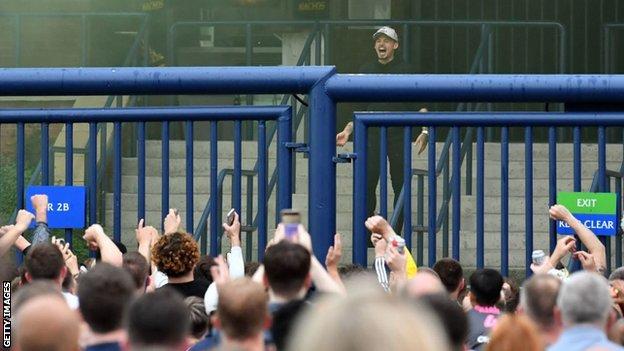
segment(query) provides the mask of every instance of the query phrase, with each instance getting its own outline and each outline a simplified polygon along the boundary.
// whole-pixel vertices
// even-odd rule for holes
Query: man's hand
[[[554,205],[549,208],[549,214],[551,219],[556,220],[567,222],[574,218],[572,214],[570,212],[565,206],[557,204]]]
[[[79,269],[77,256],[70,250],[70,243],[65,243],[59,239],[57,239],[54,235],[51,239],[52,244],[53,244],[59,249],[62,254],[65,261],[65,264],[72,275],[73,276],[79,274]]]
[[[219,255],[215,260],[216,265],[210,266],[210,270],[213,280],[218,287],[230,281],[229,270],[228,266],[224,259],[222,255]]]
[[[557,266],[561,259],[567,255],[567,253],[574,253],[576,246],[576,241],[574,237],[570,236],[566,236],[559,239],[553,252],[550,257],[550,262],[553,267]]]
[[[10,230],[14,228],[14,225],[7,225],[0,227],[0,237],[1,237],[5,234]]]
[[[153,238],[153,237],[158,235],[157,231],[154,227],[150,226],[144,226],[144,219],[141,219],[138,224],[136,231],[135,229],[137,243],[140,245],[149,245]]]
[[[230,241],[231,246],[241,246],[241,242],[240,233],[241,225],[238,213],[234,212],[234,220],[231,226],[227,223],[223,223],[223,228],[225,233]]]
[[[426,149],[428,142],[428,130],[424,128],[423,129],[419,135],[414,143],[414,144],[417,148],[417,154],[419,155]],[[425,108],[421,108],[418,112],[425,113],[429,111]]]
[[[370,217],[366,220],[365,225],[367,229],[373,233],[381,234],[386,240],[393,235],[397,235],[396,234],[388,222],[382,217],[378,215]]]
[[[29,227],[32,221],[35,217],[33,214],[27,211],[22,209],[23,210],[19,210],[17,214],[16,219],[15,227],[16,227],[23,232],[24,231]]]
[[[176,209],[169,209],[169,213],[167,215],[164,220],[164,234],[170,234],[175,232],[178,231],[181,222],[181,218]]]
[[[329,247],[326,257],[325,264],[329,272],[331,270],[336,270],[341,260],[342,254],[341,234],[335,234],[334,239],[334,245]]]
[[[341,132],[336,135],[336,145],[340,147],[344,146],[347,142],[353,130],[353,123],[349,122]]]
[[[388,253],[386,258],[386,262],[392,272],[394,272],[400,276],[406,274],[406,265],[407,259],[404,251],[403,254],[399,253],[397,249],[391,246],[388,249]]]
[[[574,253],[574,257],[575,257],[580,260],[583,269],[587,271],[598,272],[598,268],[595,260],[594,255],[591,254],[584,251],[578,251]]]
[[[90,250],[94,251],[99,249],[98,240],[98,235],[106,235],[101,225],[97,224],[93,224],[85,230],[83,237],[87,244]]]
[[[375,257],[384,257],[386,253],[387,247],[387,242],[383,237],[381,234],[380,234],[375,233],[371,234],[371,242],[372,242],[375,249]]]
[[[43,214],[44,218],[44,222],[47,216],[48,202],[48,196],[45,194],[38,194],[31,196],[30,200],[33,206],[33,208],[38,217]]]

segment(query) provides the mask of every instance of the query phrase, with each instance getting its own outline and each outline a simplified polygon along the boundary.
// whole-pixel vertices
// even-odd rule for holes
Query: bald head
[[[37,296],[24,304],[16,315],[15,324],[15,338],[17,350],[24,351],[36,351],[40,350],[55,351],[68,351],[79,350],[78,340],[79,336],[79,320],[77,315],[68,306],[62,297],[52,295]]]
[[[442,294],[447,294],[447,291],[445,287],[438,276],[433,272],[426,270],[419,270],[419,272],[411,279],[406,284],[404,292],[407,296],[412,297],[419,297],[427,295]]]

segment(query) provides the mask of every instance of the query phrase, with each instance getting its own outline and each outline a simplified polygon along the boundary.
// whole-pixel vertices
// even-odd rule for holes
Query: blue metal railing
[[[290,179],[292,175],[290,150],[284,145],[291,141],[291,107],[218,107],[177,108],[135,108],[113,109],[72,109],[6,110],[0,111],[0,123],[16,123],[18,127],[17,153],[18,157],[18,175],[24,173],[24,124],[29,123],[65,123],[70,125],[83,122],[88,119],[90,126],[89,155],[88,166],[91,173],[97,169],[97,155],[94,147],[97,143],[97,123],[113,122],[115,127],[114,136],[114,180],[114,221],[113,238],[121,242],[121,190],[122,180],[121,157],[122,123],[140,123],[144,126],[145,122],[158,122],[183,121],[191,125],[196,121],[210,121],[214,125],[223,121],[232,121],[236,123],[245,120],[258,122],[261,133],[265,128],[266,121],[275,121],[279,126],[278,137],[278,149],[277,166],[280,170],[279,174],[278,201],[280,208],[289,207],[291,200]],[[258,143],[259,185],[258,205],[259,218],[258,229],[260,244],[258,253],[260,258],[267,241],[267,205],[266,188],[268,181],[266,169],[268,160],[266,149],[266,138],[260,137]],[[96,223],[98,183],[97,178],[91,176],[86,184],[88,188],[88,200],[89,223]],[[192,184],[193,174],[193,152],[189,153],[187,148],[186,160],[187,166],[187,180],[191,179],[190,188],[187,188],[187,198],[186,209],[187,213],[193,214],[193,203],[187,199],[193,196]],[[145,213],[145,168],[141,167],[138,173],[138,183],[139,187],[137,213]],[[18,206],[23,206],[24,185],[18,178]],[[139,141],[141,151],[138,157],[140,161],[145,162],[145,138]],[[239,151],[236,156],[238,163],[234,170],[235,178],[241,176],[240,159],[241,155]],[[217,150],[217,139],[211,142],[211,155],[216,156]],[[217,239],[215,235],[211,239],[211,252],[215,254]],[[169,191],[163,186],[163,207],[168,199]],[[70,142],[64,147],[67,154],[72,155],[72,146]],[[217,208],[212,206],[211,219],[215,221]],[[48,153],[43,153],[42,164],[48,164]],[[47,137],[42,133],[41,140],[43,146],[47,144]],[[168,170],[163,169],[162,179],[168,178]],[[215,170],[211,175],[215,185],[217,175]],[[169,162],[169,154],[163,154],[163,159]],[[71,178],[73,169],[68,167],[67,171]],[[207,244],[207,237],[202,237],[203,244]],[[240,145],[242,141],[239,137],[235,142]],[[240,190],[234,196],[240,197]],[[192,138],[189,143],[192,149]],[[214,163],[217,157],[212,157]]]
[[[607,172],[606,167],[606,144],[605,131],[606,127],[620,127],[624,125],[624,113],[477,113],[430,113],[426,115],[410,113],[356,113],[355,118],[356,158],[354,170],[354,211],[353,215],[354,231],[354,260],[359,263],[366,262],[366,229],[363,225],[366,215],[366,158],[367,129],[373,127],[403,127],[406,132],[404,144],[409,155],[411,139],[407,137],[411,127],[419,124],[429,126],[434,135],[437,127],[451,127],[453,141],[459,141],[459,132],[461,127],[478,126],[477,147],[477,179],[480,180],[477,187],[476,234],[477,267],[482,269],[484,260],[484,189],[483,185],[484,171],[484,127],[502,127],[501,148],[501,271],[504,276],[509,274],[509,214],[508,131],[511,126],[526,127],[526,172],[525,212],[528,218],[532,218],[533,185],[532,168],[532,126],[546,126],[555,132],[557,127],[572,126],[576,128],[591,126],[598,126],[598,168],[591,191],[608,191],[607,176],[619,179],[616,183],[616,192],[621,195],[622,172]],[[431,137],[429,145],[429,198],[428,262],[431,266],[436,260],[436,222],[435,143]],[[459,183],[457,177],[453,184],[453,258],[460,260],[460,239],[459,234],[461,216]],[[525,260],[527,275],[531,259],[533,236],[533,222],[528,220],[525,224]],[[557,187],[555,171],[557,167],[550,167],[549,172],[550,205],[555,203]],[[456,144],[453,151],[453,162],[454,176],[459,176],[460,161],[459,156],[460,150]],[[553,229],[551,220],[550,234],[551,246],[556,240],[556,233]],[[616,250],[616,264],[621,264],[621,245]],[[411,158],[405,157],[405,171],[411,170]],[[411,232],[411,219],[406,216],[405,225],[407,232]],[[556,133],[552,131],[548,142],[556,144]],[[549,156],[549,165],[557,165],[552,151]],[[574,164],[580,164],[580,153],[575,153]],[[580,184],[580,172],[575,172],[575,183]],[[407,195],[412,183],[406,180],[405,185]],[[580,139],[575,141],[575,148],[580,145]],[[410,245],[409,236],[405,241]],[[555,150],[551,144],[550,151]]]
[[[309,168],[311,172],[309,180],[309,228],[314,237],[314,250],[317,255],[324,255],[334,238],[336,219],[336,163],[335,147],[336,103],[366,101],[518,102],[595,103],[614,103],[624,99],[624,77],[612,75],[361,75],[336,74],[333,67],[221,67],[217,68],[119,68],[114,70],[106,68],[72,69],[0,69],[0,96],[80,95],[201,94],[309,94],[310,132],[314,137],[309,144]],[[500,126],[552,127],[569,126],[584,127],[588,126],[621,127],[623,123],[621,113],[566,113],[562,114],[510,113],[495,118],[483,113],[463,114],[427,113],[409,116],[403,119],[387,114],[389,126],[413,125],[462,127],[477,126],[477,178],[483,178],[483,136],[485,127]],[[39,119],[24,118],[20,111],[0,111],[0,123],[18,124],[18,131],[23,131],[24,123],[67,122],[66,118],[45,110]],[[117,113],[123,116],[113,121],[126,122],[129,109],[99,109],[89,113],[81,121],[90,123],[90,130],[97,138],[97,124],[104,121],[100,113]],[[430,131],[428,173],[434,173],[436,168],[435,137],[436,127]],[[184,117],[162,119],[167,120],[186,120],[194,118],[188,108],[171,108]],[[278,200],[286,207],[290,206],[290,191],[278,192]],[[483,206],[482,186],[477,182],[477,210]],[[428,176],[429,192],[436,192],[435,176]],[[18,204],[22,206],[24,185],[17,177],[20,189]],[[354,241],[358,250],[364,237],[354,234]],[[281,177],[278,185],[291,184],[291,177]],[[23,152],[18,152],[18,164],[23,174]],[[356,168],[360,168],[365,155],[356,155]],[[354,223],[359,227],[363,222],[361,210],[355,212],[359,214]],[[18,133],[18,145],[23,147],[25,135]],[[355,139],[361,149],[361,125]],[[429,196],[430,208],[435,208],[436,196]],[[428,222],[430,233],[434,233],[435,219]],[[150,111],[145,120],[161,118]],[[356,250],[355,261],[366,259]],[[429,251],[429,260],[435,260],[435,251]],[[91,159],[88,166],[94,170],[97,164]],[[93,142],[90,146],[91,155],[95,154],[95,146]],[[460,214],[453,211],[453,223],[460,223],[454,218]],[[355,195],[361,197],[365,192],[354,191]],[[503,228],[502,239],[509,233]],[[62,114],[71,116],[72,109]],[[240,109],[233,113],[240,117]],[[433,239],[428,245],[436,245]]]

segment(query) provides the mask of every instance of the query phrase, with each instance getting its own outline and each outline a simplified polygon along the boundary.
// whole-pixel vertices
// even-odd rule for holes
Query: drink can
[[[395,235],[391,240],[391,245],[396,248],[399,253],[402,254],[404,253],[404,249],[406,245],[405,241],[402,237]]]
[[[539,265],[543,264],[546,256],[543,250],[534,250],[532,253],[532,260],[534,264],[539,266]]]

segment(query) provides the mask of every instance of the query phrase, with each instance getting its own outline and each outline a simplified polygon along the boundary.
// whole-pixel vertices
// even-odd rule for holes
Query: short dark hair
[[[25,265],[27,271],[32,279],[49,279],[53,280],[59,278],[63,268],[65,267],[65,262],[62,254],[58,248],[54,244],[46,242],[33,245],[26,256]]]
[[[620,267],[616,269],[609,275],[609,281],[618,280],[624,280],[624,267]]]
[[[144,256],[137,252],[130,252],[123,255],[123,259],[122,268],[128,272],[132,278],[136,289],[145,288],[148,275],[149,275],[149,266],[147,261]]]
[[[350,264],[339,265],[338,268],[338,272],[341,278],[341,279],[345,280],[354,277],[361,276],[369,274],[369,271],[364,267],[358,264],[354,264],[348,263]]]
[[[453,350],[462,350],[468,335],[468,319],[464,311],[457,303],[448,298],[448,296],[439,294],[429,294],[421,297],[417,301],[429,307],[429,308],[438,318],[443,328],[446,332]]]
[[[116,267],[104,262],[101,262],[92,269],[80,276],[77,295],[79,300],[79,309],[84,319],[93,331],[99,333],[107,333],[121,328],[127,307],[130,302],[135,290],[134,284],[130,275],[122,268]]]
[[[145,294],[138,298],[130,307],[127,321],[128,333],[130,344],[134,347],[163,346],[174,347],[179,345],[184,341],[190,330],[190,321],[187,309],[181,294],[171,288],[166,287],[158,289],[152,293]]]
[[[459,286],[463,278],[463,268],[459,262],[451,258],[442,258],[435,263],[432,269],[437,273],[446,289],[449,293],[454,292]]]
[[[270,287],[276,294],[284,296],[291,296],[300,291],[309,273],[311,256],[307,249],[300,245],[284,240],[268,248],[265,254],[264,261],[265,272]]]
[[[484,306],[494,306],[501,299],[501,291],[503,283],[503,277],[497,270],[485,268],[487,269],[476,270],[470,277],[470,290],[474,295],[478,304]]]
[[[561,286],[561,280],[551,275],[545,274],[537,274],[524,282],[520,299],[523,308],[528,317],[536,323],[542,328],[548,328],[552,327],[555,321],[554,316],[554,309],[557,304],[557,299]]]
[[[205,304],[203,299],[196,296],[190,296],[186,297],[184,301],[187,307],[191,324],[191,335],[198,339],[202,338],[208,330],[210,325],[209,318],[210,318],[206,312]]]
[[[194,279],[201,279],[206,280],[209,284],[213,282],[212,276],[210,270],[211,267],[217,265],[213,257],[208,255],[201,255],[194,269]]]

